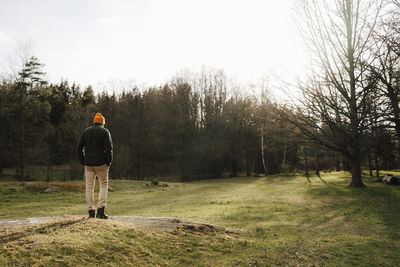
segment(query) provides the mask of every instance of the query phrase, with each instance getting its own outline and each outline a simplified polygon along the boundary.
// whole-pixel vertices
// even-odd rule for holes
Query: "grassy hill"
[[[168,187],[150,186],[140,181],[111,181],[107,213],[113,215],[134,216],[138,215],[183,218],[238,229],[240,234],[209,229],[181,229],[170,231],[154,228],[136,227],[131,224],[110,220],[87,220],[81,219],[86,213],[83,182],[42,184],[9,182],[0,183],[0,219],[51,216],[70,216],[53,223],[5,228],[0,228],[0,262],[2,266],[26,265],[49,266],[89,266],[98,264],[110,266],[199,265],[229,266],[233,265],[256,266],[282,265],[321,266],[397,266],[400,260],[400,187],[388,186],[378,183],[372,183],[372,179],[365,177],[367,188],[360,189],[347,187],[350,179],[348,173],[338,172],[309,177],[301,176],[274,176],[258,178],[240,178],[209,180],[187,183],[169,183]],[[43,193],[44,189],[50,187],[52,193]]]

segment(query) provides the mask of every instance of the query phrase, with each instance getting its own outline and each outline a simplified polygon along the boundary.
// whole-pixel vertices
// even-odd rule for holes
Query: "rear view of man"
[[[108,176],[109,168],[111,164],[113,155],[113,148],[111,134],[105,127],[104,129],[105,119],[101,113],[97,113],[94,118],[93,122],[94,124],[84,130],[81,136],[78,147],[78,152],[80,161],[84,166],[85,170],[86,190],[86,201],[90,218],[95,218],[107,219],[108,217],[105,212],[108,188]],[[97,175],[100,185],[99,200],[97,214],[95,214],[94,199],[94,194],[95,178]]]

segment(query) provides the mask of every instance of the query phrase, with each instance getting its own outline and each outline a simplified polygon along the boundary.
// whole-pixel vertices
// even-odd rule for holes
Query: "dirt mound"
[[[132,216],[111,216],[110,219],[111,219],[123,222],[128,222],[138,226],[145,227],[158,228],[176,231],[180,230],[187,231],[204,233],[219,232],[234,233],[238,233],[239,231],[234,229],[217,226],[213,225],[181,219],[174,218],[158,217]]]
[[[214,233],[221,233],[221,232],[233,234],[231,233],[239,233],[239,231],[234,229],[217,226],[209,224],[199,223],[191,223],[189,224],[182,224],[181,226],[177,227],[177,230],[181,230],[193,232],[203,233],[207,234]]]
[[[30,218],[17,220],[0,220],[0,244],[17,241],[36,234],[45,234],[56,230],[61,228],[70,226],[83,221],[85,219],[82,217],[72,216],[67,218],[57,217],[52,217]],[[33,226],[26,228],[19,228],[18,226],[22,227],[27,226]]]
[[[25,186],[28,191],[36,192],[53,193],[51,192],[74,191],[82,191],[86,188],[84,183],[57,183],[37,182],[27,182],[20,185]]]
[[[155,228],[173,231],[188,231],[208,234],[217,232],[234,233],[239,233],[239,231],[234,229],[217,226],[209,224],[202,223],[181,219],[161,217],[132,216],[131,216],[110,216],[110,221],[113,220],[126,223],[130,223],[139,228]],[[70,216],[68,217],[42,217],[18,219],[6,219],[0,220],[0,228],[6,228],[10,227],[30,225],[46,223],[54,223],[75,220],[84,220],[86,217],[74,216]]]
[[[85,189],[85,183],[75,183],[53,182],[55,183],[48,182],[50,183],[44,182],[23,182],[25,183],[21,183],[18,185],[25,187],[28,191],[46,193],[63,192],[84,191]],[[96,183],[95,187],[95,191],[99,189],[99,187],[98,183]],[[108,190],[113,192],[113,187],[109,186]]]
[[[64,222],[74,220],[82,220],[82,217],[78,216],[73,216],[69,217],[37,217],[18,219],[4,219],[0,220],[0,228],[5,228],[18,226],[35,225],[33,224],[51,223]]]

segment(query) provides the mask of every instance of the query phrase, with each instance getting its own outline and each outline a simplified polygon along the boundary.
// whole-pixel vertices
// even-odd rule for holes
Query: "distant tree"
[[[0,84],[0,123],[2,128],[0,132],[0,176],[3,172],[3,168],[13,166],[12,161],[18,159],[14,152],[17,145],[17,141],[18,136],[15,130],[15,125],[17,121],[17,113],[13,112],[15,104],[18,100],[18,97],[14,89],[13,83],[9,80],[3,79]]]
[[[79,86],[74,83],[70,86],[67,81],[64,81],[62,86],[67,88],[69,92],[69,104],[68,104],[65,116],[65,124],[62,125],[66,147],[67,162],[69,163],[70,169],[70,178],[73,179],[77,176],[79,171],[81,167],[77,159],[76,151],[78,142],[82,131],[88,125],[87,116],[88,110],[94,102],[94,99],[88,102],[82,103],[82,92]]]
[[[18,115],[18,120],[17,124],[18,130],[19,141],[17,145],[19,153],[19,161],[18,165],[19,169],[19,177],[24,177],[26,151],[27,145],[27,133],[32,132],[33,128],[29,128],[29,124],[40,121],[39,116],[40,118],[42,108],[41,108],[35,104],[37,99],[37,93],[40,88],[47,83],[44,79],[45,73],[42,71],[43,65],[37,58],[32,56],[30,59],[25,62],[23,68],[19,73],[15,85],[15,89],[19,98],[15,106],[15,111]],[[30,108],[35,108],[39,107],[39,110],[30,110]],[[28,140],[30,145],[32,140]],[[33,120],[29,120],[30,117]]]
[[[95,102],[95,97],[94,92],[92,86],[88,86],[84,91],[82,96],[81,99],[81,103],[82,107],[86,107],[91,104],[94,104]],[[106,96],[104,93],[103,96]]]
[[[275,111],[271,100],[271,94],[269,88],[268,79],[265,78],[261,80],[260,89],[261,93],[259,97],[259,102],[257,106],[256,118],[256,122],[259,129],[260,141],[261,157],[261,161],[263,168],[263,173],[267,175],[267,168],[265,154],[265,136],[268,125],[272,125],[276,119],[274,115]]]
[[[174,135],[175,141],[175,159],[176,168],[182,177],[187,178],[192,174],[192,167],[195,160],[195,153],[196,149],[195,146],[198,130],[197,123],[196,123],[198,116],[198,99],[192,90],[190,84],[181,82],[171,85],[173,92],[173,113],[175,131]]]
[[[50,104],[49,123],[47,129],[47,142],[46,140],[48,157],[47,160],[47,173],[46,178],[48,183],[50,180],[50,174],[52,166],[56,161],[57,150],[64,150],[65,135],[63,132],[63,123],[65,125],[68,106],[70,103],[70,94],[68,86],[65,82],[61,82],[58,86],[54,85],[49,86],[45,92],[45,100]]]

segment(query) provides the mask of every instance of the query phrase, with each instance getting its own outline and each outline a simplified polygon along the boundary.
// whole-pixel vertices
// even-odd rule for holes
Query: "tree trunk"
[[[50,182],[50,176],[51,166],[50,162],[48,162],[47,167],[47,171],[46,182]]]
[[[291,163],[290,166],[290,171],[289,172],[290,174],[294,174],[296,166],[297,166],[298,161],[295,161]]]
[[[261,127],[261,148],[262,162],[264,170],[264,175],[268,174],[267,173],[267,170],[265,162],[264,146],[264,136],[263,127]]]
[[[357,155],[356,155],[351,159],[351,163],[352,171],[351,170],[352,177],[351,184],[348,186],[353,187],[365,187],[365,186],[362,181],[361,172],[361,158],[359,154]]]
[[[337,157],[336,158],[336,171],[340,171],[341,169],[341,165],[340,156],[339,156]]]
[[[50,175],[52,164],[53,152],[54,148],[55,136],[52,136],[49,146],[49,153],[47,163],[47,174],[46,181],[49,182],[50,182]]]
[[[308,162],[306,150],[305,150],[303,146],[304,155],[304,159],[305,175],[307,176],[309,175],[308,168]]]
[[[70,180],[73,180],[73,166],[72,159],[70,159]]]
[[[238,177],[239,164],[237,160],[235,158],[232,162],[232,172],[231,177]]]
[[[380,173],[379,161],[378,156],[375,150],[375,165],[376,173],[376,177],[379,177],[380,175],[379,171]]]
[[[370,177],[374,176],[373,175],[373,171],[372,162],[369,152],[368,155],[368,159],[369,173]]]
[[[352,179],[350,187],[364,187],[361,176],[361,165],[360,142],[360,132],[358,112],[359,112],[357,103],[356,88],[356,73],[355,52],[353,40],[353,34],[358,34],[353,32],[354,28],[353,29],[352,12],[352,1],[346,0],[344,4],[346,5],[346,13],[344,13],[347,32],[347,59],[349,64],[347,72],[349,76],[350,94],[350,99],[349,103],[350,111],[349,115],[350,119],[350,131],[352,136],[351,141],[353,149],[353,152],[350,159],[351,163],[351,167]]]
[[[246,176],[249,177],[250,175],[250,161],[248,155],[246,158]]]
[[[317,154],[314,150],[315,167],[315,173],[318,177],[320,174],[319,163],[319,159]]]
[[[287,137],[286,139],[284,149],[283,160],[282,165],[282,169],[283,169],[285,165],[286,157],[287,143]]]

